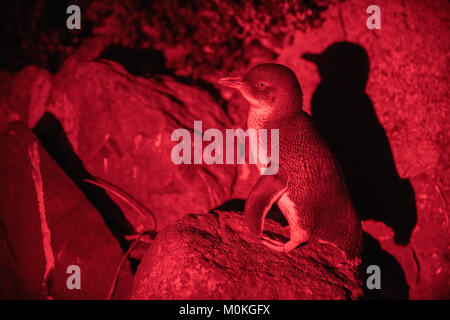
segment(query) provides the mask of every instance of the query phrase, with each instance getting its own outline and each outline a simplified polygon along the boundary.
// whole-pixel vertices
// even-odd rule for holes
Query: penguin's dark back
[[[336,161],[324,141],[315,129],[309,115],[301,111],[297,116],[270,124],[271,128],[279,128],[279,145],[280,167],[289,178],[288,191],[295,203],[303,221],[307,226],[312,237],[334,243],[344,250],[350,256],[360,255],[362,236],[361,226],[358,216],[354,209],[343,175]]]

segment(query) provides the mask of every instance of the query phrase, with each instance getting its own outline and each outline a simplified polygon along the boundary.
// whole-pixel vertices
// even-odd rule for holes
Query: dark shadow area
[[[106,59],[114,61],[120,64],[130,73],[136,76],[147,77],[153,74],[169,74],[173,71],[165,67],[167,66],[163,52],[152,49],[140,50],[117,45],[111,45],[105,48],[99,57],[99,59]]]
[[[49,154],[58,164],[84,194],[102,216],[106,224],[112,233],[117,239],[124,253],[130,246],[124,236],[135,233],[133,226],[126,220],[121,209],[108,195],[103,189],[83,181],[83,179],[94,179],[94,177],[88,172],[79,158],[74,151],[68,139],[60,122],[53,114],[46,112],[33,129],[33,131]]]
[[[389,142],[384,129],[378,120],[372,103],[365,90],[369,74],[369,58],[364,48],[356,44],[345,42],[332,43],[322,54],[303,54],[303,58],[313,62],[317,65],[321,80],[313,95],[311,103],[311,114],[316,127],[325,139],[340,165],[344,174],[353,202],[361,220],[371,220],[383,222],[393,230],[395,244],[407,245],[417,221],[415,194],[409,180],[400,178],[397,172]],[[403,270],[395,258],[382,250],[378,242],[366,233],[361,273],[366,280],[366,267],[372,264],[377,265],[382,269],[382,290],[368,290],[364,283],[366,299],[407,299],[409,290]]]
[[[364,250],[362,256],[362,263],[359,267],[363,282],[364,299],[369,300],[386,300],[409,299],[409,289],[403,269],[396,259],[388,253],[382,249],[378,241],[368,234],[364,232]],[[367,273],[367,267],[371,265],[376,265],[380,268],[381,274],[381,289],[368,289],[366,282],[368,278],[372,275]]]
[[[91,36],[94,23],[89,19],[82,19],[82,28],[78,30],[67,30],[66,22],[69,15],[65,13],[70,5],[76,5],[86,9],[90,2],[89,0],[62,0],[58,1],[46,0],[35,1],[19,0],[11,0],[9,1],[0,1],[0,28],[1,32],[0,43],[0,69],[6,70],[10,72],[17,72],[30,65],[34,65],[42,67],[55,74],[69,55],[78,48],[82,40]]]
[[[394,230],[394,239],[396,244],[407,245],[417,221],[415,194],[409,180],[400,178],[396,169],[388,139],[384,129],[378,120],[372,102],[364,90],[369,76],[369,59],[365,49],[356,44],[345,42],[339,42],[333,44],[320,54],[304,54],[303,58],[312,61],[317,65],[321,80],[313,95],[311,103],[311,113],[316,126],[327,142],[343,170],[354,204],[359,215],[362,220],[368,219],[382,222]]]
[[[211,83],[202,79],[177,75],[174,69],[168,68],[166,64],[166,60],[163,52],[153,49],[138,49],[116,45],[111,45],[105,48],[99,57],[99,59],[105,59],[114,61],[120,64],[132,75],[143,77],[154,77],[158,75],[164,75],[169,76],[178,82],[189,86],[198,87],[208,92],[215,101],[226,111],[226,102],[222,97],[219,90]]]
[[[226,201],[222,204],[215,208],[211,210],[211,212],[216,210],[219,211],[234,211],[239,213],[243,213],[245,208],[245,199],[231,199]],[[275,203],[271,208],[267,214],[266,219],[270,219],[279,223],[283,226],[287,226],[289,224],[279,208]]]
[[[232,199],[225,201],[225,202],[210,211],[216,211],[214,210],[223,211],[229,211],[244,212],[245,204],[245,200],[243,199]]]

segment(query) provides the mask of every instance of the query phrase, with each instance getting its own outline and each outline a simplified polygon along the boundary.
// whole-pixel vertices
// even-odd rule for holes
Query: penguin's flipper
[[[264,221],[265,217],[273,204],[284,194],[287,188],[287,179],[280,171],[275,175],[262,175],[251,190],[247,200],[246,200],[244,212],[244,220],[250,231],[260,236],[262,233]]]

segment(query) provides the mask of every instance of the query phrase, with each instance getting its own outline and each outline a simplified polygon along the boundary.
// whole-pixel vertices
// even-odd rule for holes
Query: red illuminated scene
[[[450,180],[449,99],[450,3],[445,0],[290,0],[212,1],[13,0],[0,2],[0,300],[119,300],[378,300],[383,299],[450,300],[450,243],[449,230]]]

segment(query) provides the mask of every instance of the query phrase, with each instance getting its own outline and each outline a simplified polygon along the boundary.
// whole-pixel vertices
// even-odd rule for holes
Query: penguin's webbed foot
[[[286,243],[283,243],[279,241],[275,240],[272,239],[266,236],[263,236],[261,242],[266,246],[271,249],[276,251],[281,252],[287,253],[291,251],[301,244],[301,242],[290,240]]]

